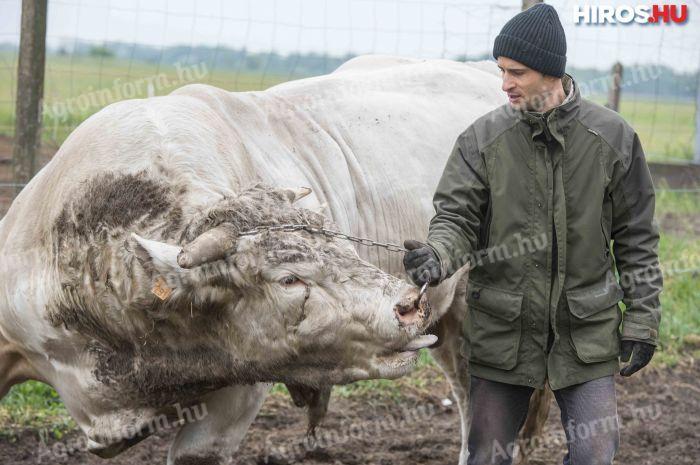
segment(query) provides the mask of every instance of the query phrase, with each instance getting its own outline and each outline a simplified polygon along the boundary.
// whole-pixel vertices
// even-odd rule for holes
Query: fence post
[[[17,77],[15,136],[12,158],[14,182],[20,184],[28,182],[34,174],[35,166],[35,160],[40,144],[43,89],[44,79],[47,12],[47,0],[23,0],[22,7],[20,44]],[[22,187],[17,187],[15,192],[19,192]]]
[[[700,164],[700,66],[698,70],[698,75],[696,92],[695,127],[695,145],[694,164]]]
[[[523,11],[538,3],[542,3],[544,1],[542,0],[522,0],[522,9]]]
[[[623,68],[621,62],[617,62],[613,65],[612,72],[612,81],[608,93],[608,100],[605,106],[619,113],[620,93],[621,93],[620,88],[623,72]]]

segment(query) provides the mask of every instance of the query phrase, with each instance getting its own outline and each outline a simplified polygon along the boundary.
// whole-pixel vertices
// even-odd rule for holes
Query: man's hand
[[[621,355],[620,357],[623,362],[629,361],[631,356],[631,362],[620,371],[621,375],[626,377],[630,376],[644,367],[649,363],[652,358],[655,351],[655,346],[648,343],[630,340],[623,340],[621,343]]]
[[[438,284],[441,276],[441,270],[439,260],[432,248],[425,244],[414,240],[404,240],[404,247],[409,250],[404,255],[403,262],[406,272],[415,285],[422,286],[426,281],[433,285]]]

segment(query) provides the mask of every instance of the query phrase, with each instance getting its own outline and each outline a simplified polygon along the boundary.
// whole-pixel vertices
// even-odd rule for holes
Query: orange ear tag
[[[152,289],[151,292],[155,295],[161,300],[165,300],[173,293],[173,289],[169,288],[167,284],[164,279],[160,276],[158,276]]]

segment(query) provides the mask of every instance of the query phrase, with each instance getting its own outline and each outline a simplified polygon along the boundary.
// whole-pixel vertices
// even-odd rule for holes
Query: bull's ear
[[[456,271],[451,277],[441,282],[438,286],[432,287],[428,287],[427,292],[428,299],[432,306],[431,319],[435,322],[445,315],[456,299],[461,299],[465,303],[468,273],[470,266],[469,262]]]
[[[288,198],[291,203],[293,203],[299,200],[308,195],[312,192],[311,188],[307,187],[300,187],[296,188],[284,188],[280,190],[283,195]]]
[[[330,214],[329,206],[327,202],[323,202],[315,208],[313,210],[314,212],[325,216]]]
[[[173,272],[182,273],[187,271],[180,267],[177,261],[178,254],[181,252],[181,248],[161,242],[146,239],[132,232],[131,237],[135,245],[134,250],[138,259],[144,267],[153,269],[162,275],[167,275]]]

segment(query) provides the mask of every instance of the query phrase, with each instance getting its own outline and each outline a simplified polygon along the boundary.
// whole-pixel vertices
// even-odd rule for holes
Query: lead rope
[[[408,250],[401,246],[395,244],[378,242],[370,239],[353,236],[337,231],[331,230],[321,227],[314,227],[307,224],[281,224],[283,225],[263,226],[256,226],[255,228],[238,233],[239,236],[246,235],[255,235],[266,231],[271,232],[279,231],[286,232],[290,232],[302,230],[306,231],[312,234],[321,234],[330,237],[343,239],[355,242],[367,246],[372,246],[381,247],[391,252],[408,252]],[[422,298],[427,290],[429,275],[419,292],[418,301]],[[429,273],[426,269],[424,276]]]

